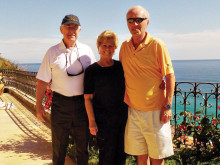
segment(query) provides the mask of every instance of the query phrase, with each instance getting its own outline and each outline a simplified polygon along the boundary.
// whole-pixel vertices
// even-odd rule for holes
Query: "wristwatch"
[[[172,107],[172,106],[168,104],[164,106],[166,109],[171,109]]]

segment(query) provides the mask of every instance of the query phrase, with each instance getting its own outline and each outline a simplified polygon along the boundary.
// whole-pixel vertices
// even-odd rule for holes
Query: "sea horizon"
[[[197,59],[193,60],[172,60],[173,65],[175,73],[176,79],[176,81],[198,82],[220,82],[220,59],[206,59],[208,60],[200,59]],[[35,72],[37,72],[39,68],[41,63],[20,63],[19,65],[18,63],[18,67],[26,71]]]

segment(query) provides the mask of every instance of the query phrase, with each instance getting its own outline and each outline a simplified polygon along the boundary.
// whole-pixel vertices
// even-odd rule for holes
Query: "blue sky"
[[[44,55],[48,48],[58,43],[62,39],[62,35],[60,34],[59,27],[64,16],[68,14],[74,14],[79,17],[82,29],[78,40],[89,45],[98,59],[99,57],[96,46],[96,40],[98,35],[105,30],[112,30],[118,34],[120,44],[125,40],[131,37],[126,24],[126,14],[128,9],[134,5],[140,5],[146,8],[150,14],[150,24],[146,30],[155,37],[160,38],[165,42],[169,51],[171,58],[174,60],[209,59],[220,59],[220,0],[142,0],[63,0],[0,0],[0,50],[1,56],[10,60],[16,63],[38,63],[42,61]],[[118,59],[119,47],[115,54],[114,58]]]

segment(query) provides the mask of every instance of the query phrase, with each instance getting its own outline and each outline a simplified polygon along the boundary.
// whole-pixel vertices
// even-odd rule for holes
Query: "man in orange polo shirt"
[[[121,47],[119,56],[123,66],[124,70],[126,84],[125,101],[129,106],[128,118],[125,135],[125,152],[129,154],[138,156],[138,165],[145,165],[149,155],[152,164],[163,164],[163,158],[173,155],[173,150],[171,134],[170,120],[172,116],[172,104],[175,82],[175,78],[171,60],[165,44],[159,39],[153,38],[146,30],[149,24],[149,14],[147,10],[140,6],[132,6],[127,13],[127,25],[132,37],[123,43]],[[166,90],[162,90],[158,87],[165,76],[166,82]]]

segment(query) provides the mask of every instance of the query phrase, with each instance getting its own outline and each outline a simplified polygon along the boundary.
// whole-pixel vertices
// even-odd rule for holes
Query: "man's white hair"
[[[145,17],[149,19],[150,16],[148,11],[143,7],[139,5],[135,5],[137,6],[133,6],[128,10],[127,14],[130,12],[135,9],[139,9],[139,10],[143,11],[143,12],[145,16]]]

